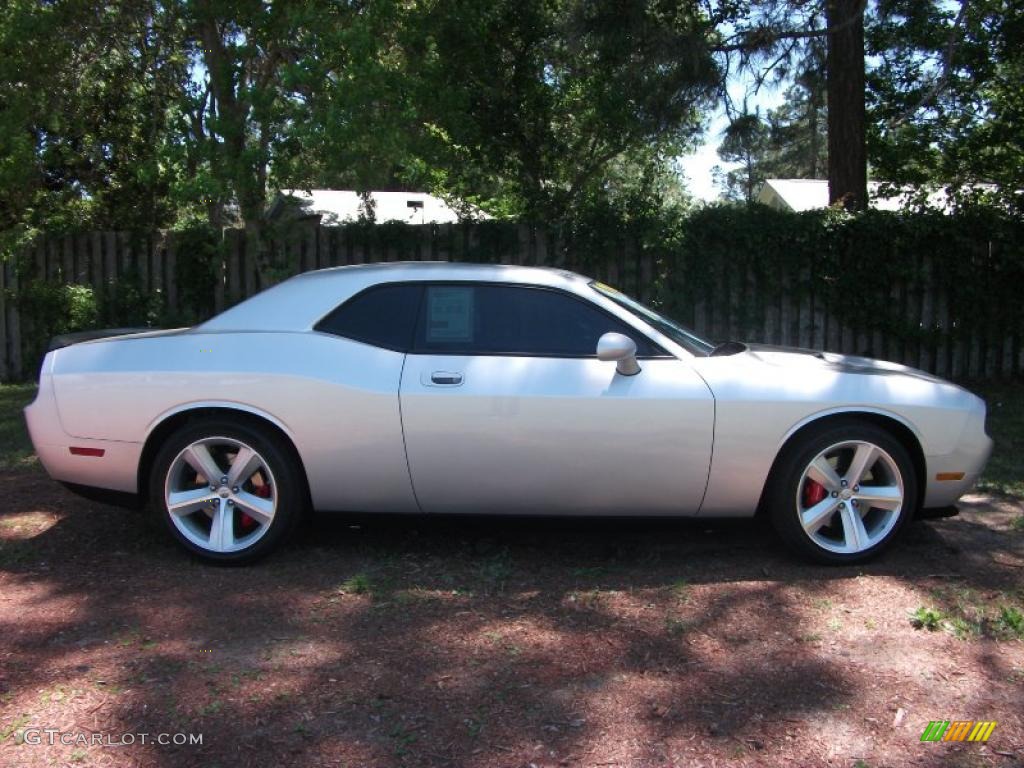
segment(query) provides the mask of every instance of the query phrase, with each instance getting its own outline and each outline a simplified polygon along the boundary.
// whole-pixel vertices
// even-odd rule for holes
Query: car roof
[[[531,266],[440,262],[391,262],[336,267],[304,272],[255,295],[199,326],[197,330],[206,331],[268,330],[273,331],[301,331],[310,329],[317,321],[348,298],[371,286],[388,283],[418,281],[475,281],[522,284],[559,288],[575,293],[584,291],[590,278],[562,269]]]

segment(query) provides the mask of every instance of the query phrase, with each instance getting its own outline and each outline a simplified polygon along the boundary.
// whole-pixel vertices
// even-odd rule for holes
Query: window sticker
[[[430,287],[428,293],[427,343],[473,342],[473,287]]]

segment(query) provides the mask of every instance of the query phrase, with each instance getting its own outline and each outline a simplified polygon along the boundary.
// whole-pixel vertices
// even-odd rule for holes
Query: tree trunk
[[[826,0],[827,23],[829,27],[841,27],[828,36],[826,68],[827,76],[828,122],[828,172],[830,204],[840,203],[849,210],[864,210],[867,206],[867,178],[863,4],[860,0]],[[856,20],[848,22],[856,14]]]
[[[243,216],[243,221],[245,241],[246,270],[250,272],[254,269],[259,281],[255,287],[256,291],[264,289],[270,285],[265,245],[263,238],[263,224],[261,216],[249,214],[250,216]],[[246,288],[248,284],[247,279],[243,284],[243,290],[246,296],[250,295]]]
[[[811,88],[809,91],[808,106],[809,104],[808,115],[809,136],[807,178],[818,179],[820,170],[818,161],[820,144],[819,129],[821,106],[819,99],[820,93],[819,88]]]

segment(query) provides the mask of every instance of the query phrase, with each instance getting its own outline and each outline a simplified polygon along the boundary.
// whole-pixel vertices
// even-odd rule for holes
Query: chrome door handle
[[[455,372],[436,371],[431,374],[431,382],[436,385],[449,386],[456,386],[461,384],[463,380],[463,374]]]

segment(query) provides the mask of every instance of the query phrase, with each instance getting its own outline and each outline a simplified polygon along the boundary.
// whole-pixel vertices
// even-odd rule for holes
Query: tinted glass
[[[591,288],[614,301],[626,310],[639,317],[695,355],[709,356],[715,349],[716,345],[699,337],[693,332],[669,318],[623,294],[610,286],[596,281],[590,283]]]
[[[595,356],[597,341],[604,333],[615,332],[627,335],[637,343],[639,356],[664,354],[640,333],[600,309],[572,296],[558,291],[525,287],[457,284],[427,286],[423,302],[415,347],[417,351],[463,354],[530,355],[589,357]]]
[[[372,288],[351,298],[318,323],[315,329],[325,332],[396,351],[408,351],[412,341],[422,290],[419,285],[388,285]]]

